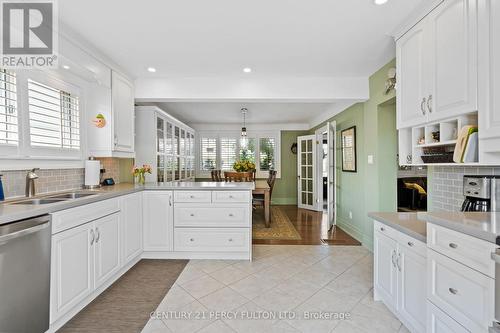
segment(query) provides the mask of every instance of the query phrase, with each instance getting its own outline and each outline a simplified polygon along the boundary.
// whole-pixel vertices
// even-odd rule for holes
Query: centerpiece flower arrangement
[[[137,182],[142,185],[146,184],[145,183],[145,174],[147,173],[151,174],[152,170],[150,165],[144,165],[141,167],[134,166],[133,170],[132,168],[132,173],[135,178],[137,178]]]
[[[253,162],[246,160],[242,160],[240,161],[236,161],[233,165],[233,169],[238,172],[246,172],[255,170],[255,165]]]

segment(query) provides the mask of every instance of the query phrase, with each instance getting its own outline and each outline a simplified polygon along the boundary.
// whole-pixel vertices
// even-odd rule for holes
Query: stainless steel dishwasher
[[[51,239],[50,216],[44,215],[37,217],[19,221],[0,226],[0,333],[41,333],[47,331],[49,327],[50,285],[50,265]]]

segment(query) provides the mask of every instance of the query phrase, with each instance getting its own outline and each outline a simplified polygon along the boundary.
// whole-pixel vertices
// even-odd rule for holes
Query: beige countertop
[[[420,240],[426,243],[426,224],[431,223],[493,243],[500,244],[500,212],[434,212],[412,213],[394,213],[369,213],[368,216],[374,219],[410,236]]]
[[[386,212],[378,212],[374,213],[369,213],[368,216],[395,229],[412,237],[425,243],[427,238],[426,226],[427,222],[423,218],[426,213],[408,213]]]
[[[150,191],[173,190],[221,190],[244,191],[250,191],[254,189],[254,182],[187,182],[166,182],[164,183],[147,183],[143,186],[129,183],[123,183],[110,186],[105,186],[95,190],[89,190],[65,191],[59,193],[75,192],[83,191],[96,193],[96,195],[89,196],[76,199],[67,200],[49,204],[35,205],[13,204],[13,203],[27,198],[17,198],[0,203],[0,225],[29,218],[67,209],[132,193],[146,190]],[[38,198],[50,196],[58,194],[58,193],[48,193],[34,197]]]

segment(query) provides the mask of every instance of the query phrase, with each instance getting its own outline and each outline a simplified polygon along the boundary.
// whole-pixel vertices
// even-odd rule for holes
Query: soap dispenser
[[[4,175],[0,174],[0,201],[4,201],[5,199],[3,188],[2,179],[2,176]]]

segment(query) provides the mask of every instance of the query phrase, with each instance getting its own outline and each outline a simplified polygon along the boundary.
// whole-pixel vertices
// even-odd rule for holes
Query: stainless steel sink
[[[96,193],[85,193],[74,192],[70,193],[67,193],[50,196],[47,198],[54,199],[76,199],[91,196],[98,194]]]
[[[50,204],[65,201],[65,199],[47,198],[37,198],[33,199],[30,199],[13,202],[10,204],[15,205],[39,205]]]

